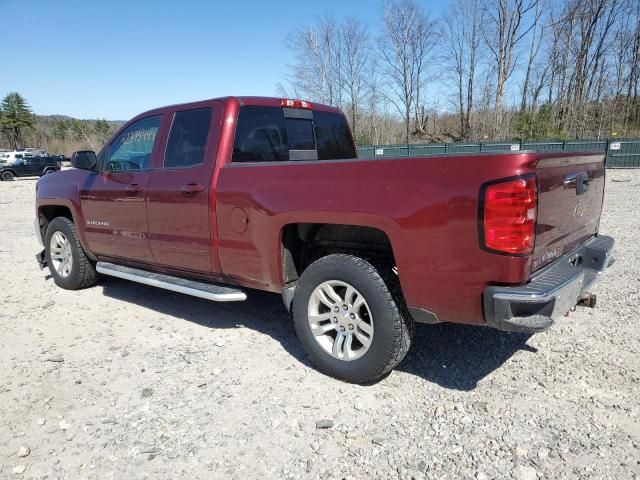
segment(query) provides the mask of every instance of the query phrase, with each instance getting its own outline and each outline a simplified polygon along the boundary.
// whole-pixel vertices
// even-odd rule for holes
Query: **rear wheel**
[[[54,173],[55,173],[56,170],[52,169],[48,169],[44,171],[44,175],[48,175]]]
[[[412,319],[407,313],[394,277],[383,278],[380,272],[367,261],[353,255],[333,254],[315,261],[303,273],[296,289],[293,305],[293,317],[297,334],[306,351],[319,370],[336,378],[355,383],[370,383],[381,378],[399,364],[409,349],[413,327]]]
[[[10,171],[3,171],[0,177],[3,181],[11,181],[13,180],[15,175]]]
[[[87,257],[79,241],[74,224],[68,219],[64,217],[57,217],[49,223],[45,237],[46,259],[52,276],[55,282],[59,287],[70,290],[75,290],[85,288],[95,284],[97,277],[94,263]]]

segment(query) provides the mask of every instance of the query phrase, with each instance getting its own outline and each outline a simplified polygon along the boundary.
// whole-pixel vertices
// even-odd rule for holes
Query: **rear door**
[[[536,271],[597,233],[601,213],[605,178],[604,154],[577,154],[550,154],[542,155],[536,167],[538,179],[538,212],[535,245],[532,260],[532,269]]]
[[[150,248],[156,261],[159,265],[203,273],[220,272],[216,249],[212,249],[212,228],[215,224],[215,210],[212,203],[215,194],[212,190],[212,175],[214,170],[221,117],[222,102],[204,102],[196,108],[168,111],[171,126],[164,142],[158,163],[151,176],[147,201],[148,211]]]
[[[107,148],[106,153],[101,161],[101,173],[90,176],[86,184],[80,187],[81,205],[85,223],[85,233],[90,249],[98,255],[121,258],[139,262],[154,263],[149,245],[146,197],[152,159],[157,154],[158,140],[162,116],[158,115],[141,119],[132,124],[119,134]]]
[[[41,157],[29,157],[25,158],[25,162],[28,167],[29,175],[41,175],[43,170],[43,163]]]

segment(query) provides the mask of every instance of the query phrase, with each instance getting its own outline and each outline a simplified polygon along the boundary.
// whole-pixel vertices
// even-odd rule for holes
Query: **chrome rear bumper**
[[[486,288],[483,295],[485,318],[489,326],[502,330],[508,331],[534,333],[546,330],[551,327],[556,319],[566,313],[578,303],[579,299],[613,261],[611,254],[615,243],[613,238],[607,236],[599,235],[582,244],[571,252],[562,256],[539,272],[536,272],[529,282],[521,286],[490,286]]]

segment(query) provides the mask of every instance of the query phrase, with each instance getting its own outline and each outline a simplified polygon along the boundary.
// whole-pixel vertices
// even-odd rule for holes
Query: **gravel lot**
[[[531,336],[456,325],[420,326],[409,356],[389,377],[370,387],[353,386],[325,377],[314,370],[299,346],[279,296],[250,291],[249,301],[236,304],[218,304],[104,277],[96,287],[78,293],[61,290],[37,267],[34,255],[39,248],[32,230],[34,179],[0,183],[0,322],[0,478],[230,478],[247,479],[278,478],[517,478],[640,478],[640,306],[640,171],[609,171],[602,231],[617,238],[617,262],[594,291],[598,296],[598,309],[579,309],[546,333]],[[330,428],[317,428],[324,419]]]

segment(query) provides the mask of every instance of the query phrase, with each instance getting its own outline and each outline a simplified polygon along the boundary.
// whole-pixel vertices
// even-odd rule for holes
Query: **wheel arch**
[[[43,240],[45,238],[48,225],[54,218],[61,217],[67,218],[76,225],[76,231],[84,251],[90,259],[95,260],[95,255],[89,249],[84,234],[80,217],[71,202],[60,199],[55,202],[39,203],[37,207],[37,215]]]
[[[307,267],[316,260],[333,253],[348,253],[365,258],[375,258],[378,262],[389,264],[390,268],[396,266],[391,237],[383,228],[355,224],[294,222],[283,225],[280,232],[278,249],[279,253],[280,279],[283,286],[283,301],[289,310],[299,278]]]

